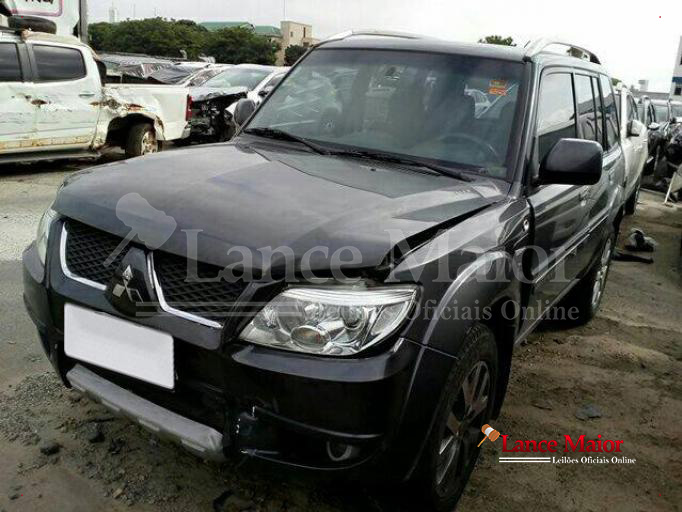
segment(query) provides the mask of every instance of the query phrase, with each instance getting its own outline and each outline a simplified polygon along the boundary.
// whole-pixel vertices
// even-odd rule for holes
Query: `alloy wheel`
[[[438,488],[442,490],[455,480],[450,476],[463,474],[469,466],[476,462],[477,446],[481,433],[481,427],[486,421],[485,415],[490,398],[491,376],[488,364],[483,361],[478,361],[469,372],[467,376],[463,381],[447,420],[447,425],[440,443],[436,472],[436,481]]]
[[[600,259],[599,266],[595,279],[593,287],[591,304],[593,308],[597,307],[602,297],[606,282],[606,279],[610,263],[612,248],[612,240],[610,237],[606,243]]]

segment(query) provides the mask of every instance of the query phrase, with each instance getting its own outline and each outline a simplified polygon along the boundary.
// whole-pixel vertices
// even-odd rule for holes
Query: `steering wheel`
[[[436,141],[446,143],[458,140],[469,142],[474,144],[493,161],[498,162],[501,160],[500,155],[494,147],[487,142],[475,136],[463,133],[452,133],[441,136]]]

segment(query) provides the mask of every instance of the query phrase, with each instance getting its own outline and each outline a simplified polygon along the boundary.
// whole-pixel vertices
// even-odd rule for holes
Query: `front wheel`
[[[155,153],[159,151],[159,145],[154,128],[151,124],[145,123],[140,123],[132,126],[129,132],[125,147],[126,156],[130,158]]]
[[[493,332],[483,324],[475,324],[466,337],[458,360],[448,378],[437,412],[436,422],[427,442],[415,479],[420,495],[426,499],[431,510],[442,512],[453,510],[460,498],[475,466],[480,452],[479,443],[484,437],[481,427],[489,421],[493,410],[498,377],[497,349]]]

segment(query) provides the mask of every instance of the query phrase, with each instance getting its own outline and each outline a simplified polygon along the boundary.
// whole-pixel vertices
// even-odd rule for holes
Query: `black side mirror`
[[[238,101],[236,105],[233,118],[237,126],[241,127],[246,122],[256,109],[256,105],[254,101],[247,98],[243,98]]]
[[[602,173],[603,157],[603,148],[598,142],[578,139],[561,139],[551,149],[541,164],[539,174],[540,183],[546,184],[591,185],[599,182]]]

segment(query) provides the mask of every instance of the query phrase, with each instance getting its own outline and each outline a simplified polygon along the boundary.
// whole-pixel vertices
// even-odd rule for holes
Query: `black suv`
[[[258,109],[245,98],[234,112],[241,129],[232,142],[175,151],[107,165],[69,176],[40,224],[37,240],[24,253],[25,302],[49,358],[64,382],[205,458],[220,460],[231,454],[331,475],[414,482],[434,510],[449,510],[459,498],[478,457],[480,443],[503,404],[514,347],[547,316],[577,323],[589,321],[599,308],[623,204],[624,167],[612,82],[593,54],[574,47],[570,51],[585,58],[547,52],[547,40],[519,48],[453,43],[401,34],[353,33],[322,42],[295,66]]]

